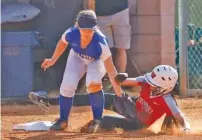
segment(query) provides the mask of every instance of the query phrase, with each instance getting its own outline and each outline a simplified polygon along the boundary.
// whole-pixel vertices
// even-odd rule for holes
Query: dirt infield
[[[124,131],[120,129],[116,129],[112,132],[106,132],[93,134],[85,133],[81,133],[77,130],[92,118],[90,107],[74,107],[72,110],[70,120],[69,129],[63,132],[54,132],[50,131],[42,132],[36,132],[14,131],[12,129],[13,125],[23,123],[40,120],[45,121],[52,121],[58,117],[58,107],[53,107],[49,113],[45,113],[40,110],[35,106],[31,105],[24,106],[16,105],[9,106],[4,104],[2,107],[2,116],[1,120],[2,132],[2,140],[60,140],[79,139],[83,140],[85,139],[89,139],[112,140],[114,139],[119,140],[123,139],[154,140],[202,140],[202,108],[188,108],[182,109],[188,117],[191,122],[191,124],[193,131],[190,135],[180,134],[165,134],[159,133],[159,125],[161,127],[162,119],[157,122],[150,128],[148,130],[124,132]],[[109,114],[114,113],[109,111],[105,111],[105,114]]]

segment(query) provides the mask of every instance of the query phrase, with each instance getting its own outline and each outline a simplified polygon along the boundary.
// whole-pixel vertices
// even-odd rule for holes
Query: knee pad
[[[88,85],[87,88],[87,92],[90,93],[94,93],[99,91],[102,90],[103,87],[101,83],[96,83],[98,84],[94,83],[92,83]]]

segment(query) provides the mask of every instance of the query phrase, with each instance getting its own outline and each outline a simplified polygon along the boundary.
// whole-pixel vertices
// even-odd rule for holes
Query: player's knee
[[[76,88],[75,86],[69,85],[65,85],[61,84],[60,90],[60,94],[66,97],[70,97],[70,98],[74,96]]]
[[[94,93],[99,91],[103,89],[101,88],[103,88],[101,83],[92,83],[88,85],[87,86],[87,92],[90,93]]]

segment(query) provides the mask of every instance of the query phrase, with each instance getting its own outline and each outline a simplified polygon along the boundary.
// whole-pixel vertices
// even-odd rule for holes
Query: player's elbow
[[[68,42],[63,40],[64,39],[60,39],[57,44],[57,46],[63,47],[66,48],[68,44]]]

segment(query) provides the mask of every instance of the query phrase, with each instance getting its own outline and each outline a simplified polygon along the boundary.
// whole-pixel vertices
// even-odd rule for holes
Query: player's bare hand
[[[41,68],[44,69],[45,72],[47,69],[55,64],[55,60],[54,62],[53,59],[45,59],[41,65]]]
[[[191,132],[191,130],[186,128],[185,127],[182,131],[183,134],[190,134]]]

